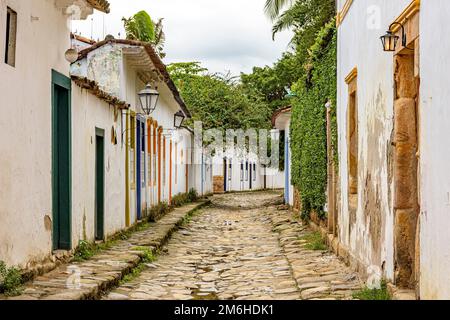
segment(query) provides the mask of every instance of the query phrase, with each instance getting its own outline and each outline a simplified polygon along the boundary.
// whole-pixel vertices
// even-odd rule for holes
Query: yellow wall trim
[[[413,0],[405,9],[394,22],[395,22],[399,23],[403,25],[413,16],[420,10],[420,0]],[[400,26],[396,24],[392,27],[391,31],[395,33],[399,31],[400,27]]]
[[[349,74],[345,79],[346,84],[350,84],[357,76],[358,75],[358,71],[356,67],[349,73]]]
[[[341,11],[337,13],[336,22],[337,26],[339,27],[342,23],[346,16],[354,0],[347,0],[344,5]]]

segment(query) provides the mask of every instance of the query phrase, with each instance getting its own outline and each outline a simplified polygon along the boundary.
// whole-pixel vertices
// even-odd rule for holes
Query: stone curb
[[[129,239],[119,241],[109,249],[101,252],[90,259],[85,261],[62,265],[50,272],[38,277],[24,285],[23,295],[9,298],[0,294],[0,300],[95,300],[100,298],[105,292],[118,285],[121,279],[132,272],[143,260],[144,253],[136,248],[148,248],[154,255],[169,241],[171,237],[182,225],[185,219],[196,211],[211,204],[211,200],[205,200],[175,209],[163,217],[157,222],[151,224],[150,228],[133,233]]]

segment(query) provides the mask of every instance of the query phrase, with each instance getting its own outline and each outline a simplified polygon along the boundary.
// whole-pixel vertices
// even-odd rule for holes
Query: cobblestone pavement
[[[294,219],[290,211],[277,209],[276,202],[280,199],[279,193],[269,192],[252,193],[228,194],[214,197],[212,206],[204,209],[194,216],[191,222],[174,235],[162,255],[135,279],[117,288],[103,298],[113,300],[138,299],[168,299],[183,300],[232,299],[241,300],[276,299],[283,300],[306,299],[350,299],[353,291],[360,287],[359,278],[333,255],[324,251],[310,251],[305,248],[305,242],[301,238],[310,231]]]
[[[86,261],[63,265],[48,273],[38,277],[25,285],[22,295],[9,299],[20,300],[69,300],[98,299],[102,296],[102,292],[108,290],[118,282],[142,261],[143,252],[138,249],[143,248],[154,251],[163,246],[184,220],[192,211],[206,203],[200,202],[175,209],[157,222],[151,224],[147,229],[133,233],[127,240],[116,241],[108,250],[103,251]],[[0,294],[0,300],[8,299]]]

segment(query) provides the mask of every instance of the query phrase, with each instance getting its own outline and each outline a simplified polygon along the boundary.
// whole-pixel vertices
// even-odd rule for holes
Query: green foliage
[[[129,18],[122,18],[126,34],[126,38],[130,40],[137,40],[153,44],[157,52],[161,58],[165,57],[164,49],[165,39],[165,34],[163,30],[163,18],[159,19],[157,23],[154,23],[149,14],[145,11],[140,11],[133,16]]]
[[[166,214],[170,211],[170,208],[167,202],[162,202],[150,208],[148,213],[148,217],[149,221],[154,222],[155,222]]]
[[[136,247],[132,249],[134,250],[143,252],[142,253],[142,263],[151,263],[155,261],[156,261],[157,257],[150,248],[146,247]]]
[[[372,301],[373,300],[391,300],[391,297],[387,289],[387,285],[386,281],[382,281],[381,286],[379,289],[371,289],[367,287],[357,292],[353,293],[353,298],[355,299]]]
[[[243,89],[250,95],[259,97],[264,103],[268,105],[271,113],[280,108],[289,105],[290,101],[286,96],[291,85],[299,79],[303,71],[302,68],[302,64],[297,55],[290,53],[284,53],[281,59],[278,60],[272,67],[266,66],[262,68],[254,66],[252,74],[241,74],[241,80]]]
[[[320,251],[324,251],[328,249],[327,246],[324,241],[320,232],[313,232],[315,233],[311,233],[299,238],[299,240],[301,240],[306,241],[305,248],[309,250]]]
[[[125,275],[119,282],[120,287],[121,286],[127,283],[132,281],[141,275],[141,274],[146,268],[145,264],[144,263],[140,263],[137,267],[132,269],[130,273]]]
[[[336,32],[334,18],[319,32],[315,42],[309,51],[309,57],[305,66],[305,75],[292,87],[299,97],[293,100],[293,106],[291,132],[292,166],[292,184],[299,189],[301,194],[303,216],[307,217],[313,209],[320,215],[324,215],[323,208],[326,202],[327,166],[326,121],[326,110],[325,105],[329,100],[334,107],[336,103]],[[332,120],[336,123],[336,110],[332,107]],[[336,137],[336,125],[333,124],[333,137]]]
[[[287,29],[292,29],[295,34],[291,44],[297,45],[300,43],[310,44],[318,30],[328,22],[336,13],[335,0],[267,0],[266,5],[266,12],[275,23],[273,27],[273,37],[277,33]],[[282,11],[285,7],[286,10]]]
[[[288,5],[292,3],[292,0],[266,0],[265,9],[266,14],[272,19],[276,19],[279,15],[282,9],[286,7]]]
[[[155,26],[149,14],[145,11],[140,11],[133,16],[129,18],[122,18],[124,25],[125,30],[127,39],[132,40],[138,40],[151,43],[155,40]]]
[[[228,129],[270,128],[270,118],[272,111],[259,95],[253,95],[233,78],[228,75],[211,74],[197,62],[189,62],[187,63],[177,63],[169,65],[168,69],[181,94],[183,99],[193,115],[192,121],[202,121],[204,130],[213,129],[222,130],[223,132]]]
[[[95,244],[82,240],[81,239],[78,246],[75,251],[74,256],[74,261],[84,261],[89,259],[95,255],[99,250],[97,246]]]
[[[177,208],[190,203],[194,202],[198,200],[198,194],[196,190],[195,189],[191,189],[188,193],[179,194],[173,197],[172,198],[171,203],[171,207],[173,207]]]
[[[198,200],[199,198],[199,196],[197,190],[193,188],[191,188],[188,193],[188,196],[189,202],[194,202]]]
[[[141,259],[142,259],[138,265],[134,268],[132,269],[130,273],[126,275],[120,280],[119,285],[123,285],[135,279],[140,276],[143,271],[147,268],[146,264],[155,262],[158,258],[158,250],[157,252],[153,252],[150,248],[146,247],[136,247],[131,250],[141,251],[142,252]]]
[[[8,268],[4,262],[0,260],[0,292],[3,292],[7,296],[17,296],[21,294],[23,290],[22,285],[22,276],[19,269],[12,267]]]

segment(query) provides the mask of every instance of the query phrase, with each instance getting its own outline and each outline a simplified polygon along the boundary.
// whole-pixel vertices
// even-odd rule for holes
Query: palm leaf
[[[283,9],[287,6],[292,4],[295,0],[266,0],[265,9],[266,14],[273,20],[275,20],[280,14]]]

